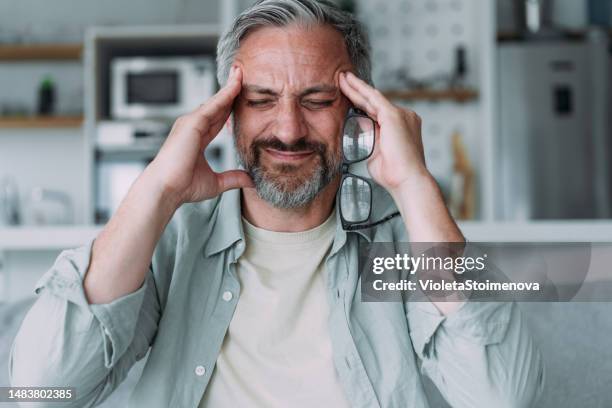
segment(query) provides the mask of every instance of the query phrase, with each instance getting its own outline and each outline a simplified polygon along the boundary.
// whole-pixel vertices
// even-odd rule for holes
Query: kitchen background
[[[344,7],[355,11],[366,24],[372,41],[375,85],[396,102],[410,107],[423,117],[423,136],[427,160],[465,234],[471,241],[612,241],[612,131],[611,76],[612,0],[337,0]],[[10,305],[31,297],[34,284],[62,249],[75,247],[96,235],[138,173],[151,160],[177,114],[209,97],[215,86],[212,59],[219,35],[238,12],[251,3],[247,0],[107,0],[101,3],[89,0],[19,1],[0,3],[0,304]],[[224,132],[207,151],[207,156],[218,170],[235,166],[230,135]],[[193,95],[180,88],[182,82],[202,91]]]

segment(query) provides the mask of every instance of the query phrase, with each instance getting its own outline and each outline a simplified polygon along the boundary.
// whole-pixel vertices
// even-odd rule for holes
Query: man
[[[74,386],[78,397],[73,406],[92,406],[109,395],[124,378],[132,365],[150,352],[145,369],[129,403],[134,407],[258,406],[393,407],[427,407],[419,370],[425,371],[453,407],[527,407],[542,387],[542,363],[514,305],[486,303],[362,303],[356,262],[359,241],[409,241],[463,242],[463,237],[445,207],[437,185],[425,167],[418,115],[394,105],[370,85],[369,48],[358,22],[329,3],[310,0],[262,0],[243,13],[218,45],[218,73],[221,91],[195,111],[178,119],[157,157],[135,182],[115,215],[93,243],[75,251],[64,252],[36,287],[40,296],[23,323],[12,353],[11,378],[14,385]],[[344,118],[352,104],[377,121],[375,150],[367,166],[376,183],[372,219],[382,219],[399,208],[401,215],[371,228],[353,232],[343,231],[335,203],[340,182],[341,134]],[[213,173],[201,153],[226,123],[232,111],[236,146],[243,170]]]

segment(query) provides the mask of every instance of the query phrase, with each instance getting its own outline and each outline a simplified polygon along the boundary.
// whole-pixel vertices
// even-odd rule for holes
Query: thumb
[[[232,170],[219,173],[217,173],[218,190],[218,194],[222,193],[228,190],[238,188],[253,188],[254,184],[250,176],[245,171],[241,170]]]

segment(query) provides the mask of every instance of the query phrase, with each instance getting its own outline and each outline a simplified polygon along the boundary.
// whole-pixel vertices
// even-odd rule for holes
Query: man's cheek
[[[338,144],[341,136],[344,121],[344,117],[338,111],[331,111],[324,115],[315,116],[308,116],[307,121],[310,135],[319,135],[315,138],[330,147]]]

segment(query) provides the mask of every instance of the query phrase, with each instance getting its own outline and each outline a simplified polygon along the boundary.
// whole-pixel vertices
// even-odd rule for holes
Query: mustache
[[[305,138],[298,139],[295,143],[287,144],[275,137],[253,141],[251,145],[251,149],[256,151],[267,148],[287,152],[294,152],[311,151],[319,153],[325,153],[328,147],[324,144],[319,142],[310,141]]]

